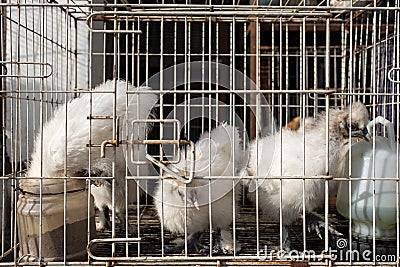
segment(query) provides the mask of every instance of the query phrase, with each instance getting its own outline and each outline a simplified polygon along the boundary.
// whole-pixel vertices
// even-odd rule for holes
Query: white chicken
[[[359,102],[352,104],[351,117],[348,107],[346,110],[334,109],[329,109],[329,173],[325,172],[326,154],[326,135],[325,131],[326,119],[325,113],[320,113],[315,120],[306,121],[306,127],[301,127],[296,131],[283,130],[273,135],[261,138],[251,143],[249,149],[249,162],[242,174],[246,176],[260,176],[265,178],[259,180],[257,185],[255,178],[249,183],[250,199],[255,201],[255,190],[258,185],[258,193],[259,209],[274,220],[280,221],[280,209],[282,210],[283,240],[283,247],[287,250],[291,250],[291,240],[288,226],[294,222],[301,216],[303,209],[303,179],[282,179],[282,181],[272,178],[279,176],[283,177],[304,175],[311,178],[304,181],[304,195],[306,219],[309,230],[314,227],[320,237],[319,227],[324,226],[324,222],[320,220],[312,212],[324,202],[324,180],[311,177],[321,175],[331,175],[335,177],[344,177],[344,156],[348,148],[349,136],[365,138],[367,134],[368,112],[365,106]],[[336,186],[330,186],[330,194],[335,195]],[[328,229],[336,233],[332,227]],[[282,193],[282,203],[280,198]]]
[[[87,144],[100,144],[105,140],[114,139],[113,132],[113,125],[114,97],[115,99],[115,116],[120,118],[120,122],[124,118],[129,127],[132,121],[138,119],[147,119],[158,98],[155,94],[147,93],[139,94],[138,91],[147,91],[151,88],[140,87],[136,88],[121,79],[114,82],[110,80],[94,88],[91,93],[82,93],[81,96],[61,105],[54,111],[53,115],[44,125],[42,131],[36,137],[30,164],[26,177],[33,178],[41,177],[54,178],[68,176],[82,176],[85,172],[97,176],[113,177],[112,169],[113,149],[107,147],[105,155],[108,159],[100,159],[100,152],[99,147],[88,148]],[[97,179],[91,187],[95,201],[95,205],[100,211],[100,223],[96,230],[102,230],[110,225],[108,220],[108,209],[113,209],[111,184],[104,179]],[[123,226],[125,221],[125,187],[124,178],[126,173],[123,149],[118,145],[115,155],[115,171],[114,176],[116,180],[115,207],[116,215]],[[128,200],[131,204],[136,201],[137,192],[134,180],[128,183]],[[143,125],[140,131],[135,132],[135,138],[145,139],[147,132],[147,127]],[[138,175],[146,175],[148,171],[148,166],[141,166]],[[138,153],[140,159],[145,159],[144,146]],[[99,116],[103,118],[90,120],[88,116],[94,117]],[[89,170],[89,159],[91,159],[92,169]],[[122,129],[123,126],[121,122],[118,128]],[[126,90],[131,92],[127,97]]]
[[[238,170],[243,167],[244,155],[238,129],[226,124],[222,124],[211,131],[203,134],[195,145],[195,159],[194,180],[185,186],[182,182],[172,179],[165,179],[157,185],[154,199],[158,215],[164,227],[174,234],[185,234],[185,208],[186,212],[188,241],[188,250],[194,250],[198,252],[208,248],[199,242],[199,237],[203,231],[210,229],[209,208],[211,207],[212,228],[217,234],[213,248],[214,252],[232,253],[234,248],[232,234],[227,229],[232,222],[235,209],[233,205],[233,196],[236,203],[240,198],[240,188],[238,184],[233,188],[232,179],[218,179],[224,176],[231,176],[236,175]],[[178,174],[187,173],[190,159],[185,157],[185,149],[181,149],[181,162],[168,166]],[[173,251],[180,252],[184,246],[179,244]],[[205,176],[215,176],[209,184],[209,179],[200,179]],[[237,251],[240,244],[236,244]],[[211,197],[211,205],[209,205]]]

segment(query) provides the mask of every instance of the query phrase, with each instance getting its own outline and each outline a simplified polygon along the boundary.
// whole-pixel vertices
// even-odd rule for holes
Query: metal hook
[[[118,11],[118,13],[117,13],[113,11],[97,11],[99,12],[94,12],[87,16],[86,21],[89,31],[93,32],[94,33],[121,33],[136,34],[140,34],[143,32],[140,30],[133,30],[135,29],[129,30],[124,30],[118,29],[114,30],[98,29],[94,29],[93,26],[93,20],[102,20],[100,21],[114,20],[118,21],[122,16],[125,16],[125,21],[127,17],[132,17],[132,12],[129,12],[125,14],[121,14],[125,12]]]
[[[391,82],[396,83],[400,83],[400,81],[398,80],[396,80],[393,78],[394,74],[394,73],[396,70],[399,74],[400,72],[400,68],[393,68],[389,70],[388,74],[388,78]]]
[[[107,257],[101,257],[93,255],[91,248],[95,245],[99,243],[133,243],[133,242],[137,243],[141,242],[141,237],[136,237],[138,238],[112,238],[96,239],[90,240],[86,248],[87,253],[89,257],[95,260],[99,260],[103,261],[110,260],[121,260],[126,258],[120,257],[111,257],[113,258]]]
[[[118,147],[120,142],[119,139],[119,123],[120,117],[117,117],[115,121],[115,130],[116,128],[114,139],[105,140],[101,143],[100,148],[101,146],[100,156],[101,158],[105,158],[105,150],[107,146],[108,145],[115,146],[113,147]]]
[[[111,140],[106,140],[101,143],[101,152],[100,156],[101,158],[105,158],[105,149],[107,145],[111,145],[115,147],[118,146],[117,140],[113,139],[109,139]]]

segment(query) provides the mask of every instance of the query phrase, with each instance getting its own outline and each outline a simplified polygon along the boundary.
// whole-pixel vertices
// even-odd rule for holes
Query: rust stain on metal
[[[294,267],[306,267],[308,266],[308,262],[297,261],[293,261],[292,263],[291,261],[291,266]]]

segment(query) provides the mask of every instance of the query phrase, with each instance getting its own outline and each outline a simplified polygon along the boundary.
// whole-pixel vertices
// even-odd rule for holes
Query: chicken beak
[[[365,128],[362,130],[356,131],[352,133],[352,137],[361,138],[368,142],[371,140],[370,135],[367,128]]]
[[[188,196],[189,200],[198,211],[200,210],[200,207],[198,201],[197,194],[196,190],[190,190],[188,194],[189,194]]]

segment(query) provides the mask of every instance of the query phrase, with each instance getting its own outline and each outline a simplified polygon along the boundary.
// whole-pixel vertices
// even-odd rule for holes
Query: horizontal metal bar
[[[207,176],[199,177],[197,176],[192,179],[197,180],[230,180],[255,179],[262,180],[266,179],[283,180],[295,179],[296,180],[313,180],[318,179],[322,180],[343,181],[364,181],[368,180],[369,181],[375,180],[376,181],[400,181],[400,177],[398,178],[393,177],[391,178],[386,177],[366,178],[356,178],[324,176],[284,176],[286,177],[280,176],[267,177],[257,176]],[[135,176],[126,176],[126,180],[152,180],[157,179],[159,180],[164,179],[168,179],[168,177],[160,176],[146,176],[142,175],[137,177]]]
[[[176,94],[184,94],[188,93],[205,94],[225,93],[252,94],[262,93],[275,94],[311,94],[309,93],[318,94],[337,94],[349,96],[358,96],[361,91],[363,95],[372,96],[393,96],[395,93],[390,93],[378,92],[380,93],[367,92],[373,89],[369,87],[364,88],[354,87],[351,89],[355,92],[348,92],[348,88],[339,88],[335,89],[331,88],[327,90],[321,89],[307,89],[303,90],[293,89],[275,89],[277,90],[265,89],[223,89],[209,90],[211,89],[200,90],[194,89],[186,90],[182,89],[176,90],[161,90],[155,89],[144,91],[140,91],[139,95],[140,94],[160,94],[162,95],[171,93]],[[50,92],[46,90],[22,90],[24,91],[16,90],[0,90],[0,93],[21,93],[19,92],[28,93],[69,93],[73,94],[80,93],[116,93],[111,91],[54,91]],[[127,94],[137,94],[137,92],[126,91]],[[15,98],[11,96],[7,98]]]
[[[179,163],[181,159],[180,147],[187,145],[192,145],[190,141],[186,140],[181,140],[179,131],[181,128],[181,122],[176,119],[136,119],[132,121],[131,126],[134,132],[135,124],[146,123],[158,123],[162,124],[171,123],[176,124],[174,128],[178,131],[174,134],[178,139],[166,140],[142,140],[134,139],[132,134],[130,140],[121,140],[121,143],[130,144],[131,146],[131,162],[135,164],[145,164],[149,162],[143,161],[138,161],[134,159],[133,146],[133,144],[150,145],[155,145],[172,144],[177,146],[177,158],[172,161],[170,160],[166,161],[161,159],[160,164],[174,164]],[[157,166],[159,163],[155,163],[156,159],[149,155],[152,158],[147,158]]]
[[[400,7],[387,7],[359,6],[351,6],[347,7],[341,6],[330,6],[322,5],[316,6],[310,5],[288,6],[282,5],[284,6],[275,5],[277,6],[249,5],[203,5],[193,4],[189,5],[183,4],[140,4],[121,4],[107,3],[107,5],[103,4],[87,4],[87,2],[83,3],[52,3],[49,2],[45,3],[0,3],[0,6],[9,7],[63,7],[68,8],[73,7],[94,8],[99,7],[118,8],[123,8],[130,7],[133,12],[135,8],[142,10],[149,9],[155,9],[167,11],[170,9],[176,9],[186,13],[188,10],[197,11],[207,10],[213,12],[221,10],[231,10],[233,16],[238,11],[249,11],[253,10],[266,11],[273,9],[297,10],[323,10],[338,11],[342,10],[355,11],[359,10],[362,11],[399,11]],[[132,12],[130,11],[120,11],[123,12]]]
[[[211,266],[209,265],[221,266],[222,263],[228,266],[283,266],[293,266],[293,261],[281,261],[277,262],[265,261],[260,261],[258,257],[252,257],[240,256],[228,258],[227,257],[213,256],[212,258],[202,257],[181,257],[177,256],[173,257],[135,257],[131,260],[127,259],[123,261],[113,262],[113,266],[131,266],[133,261],[141,266]],[[380,266],[392,266],[396,265],[396,262],[342,262],[335,261],[335,266],[363,266],[367,267],[369,266],[373,267]],[[89,262],[68,262],[68,266],[104,266],[110,263],[107,261],[93,261]],[[46,266],[66,266],[64,262],[46,262]],[[323,265],[321,261],[314,262],[310,261],[306,265],[313,266],[321,266]],[[25,266],[38,266],[37,262],[27,262],[22,264]],[[10,263],[4,262],[0,262],[0,266],[10,266]],[[303,264],[302,260],[301,264]]]
[[[299,93],[308,93],[329,94],[336,93],[340,92],[341,88],[336,89],[323,90],[325,89],[308,89],[304,90],[280,89],[276,90],[264,89],[258,89],[254,90],[249,88],[250,89],[220,89],[212,90],[208,89],[202,90],[195,89],[163,90],[155,89],[143,91],[126,91],[126,94],[160,94],[175,93],[180,94],[191,93],[195,93],[199,94],[204,93],[213,93],[211,94],[220,93],[245,93],[249,94],[264,93],[292,93],[290,94]],[[110,91],[61,91],[53,91],[53,93],[70,93],[74,94],[79,93],[91,93],[95,94],[106,93],[110,93],[112,94],[116,92]],[[51,93],[46,90],[22,90],[24,91],[16,90],[11,91],[5,90],[0,90],[0,93],[21,93],[19,92],[28,93]],[[385,95],[380,93],[375,95]],[[354,93],[347,93],[350,94],[356,94]]]
[[[92,33],[107,33],[111,34],[118,33],[137,34],[141,34],[143,32],[136,30],[97,30],[91,29],[89,28]]]
[[[264,46],[259,48],[262,50],[262,54],[259,55],[260,58],[269,58],[277,55],[276,53],[279,49],[276,48],[272,49],[268,46]],[[135,53],[120,53],[121,56],[160,56],[160,53],[139,53],[133,52]],[[326,50],[322,51],[322,48],[316,56],[310,50],[309,54],[306,54],[305,57],[310,58],[322,58],[327,56],[323,54]],[[292,51],[287,54],[287,58],[297,58],[301,56],[301,51],[299,50],[294,52]],[[256,54],[246,53],[236,53],[234,57],[247,57],[256,56]],[[185,56],[185,53],[163,53],[162,56]],[[209,53],[208,56],[231,56],[231,54],[227,53]],[[92,55],[102,56],[106,55],[107,56],[111,56],[114,54],[111,52],[107,53],[92,53]],[[338,58],[343,58],[346,56],[337,54],[339,55],[332,55],[329,57],[333,59]],[[203,53],[191,53],[190,56],[203,56]],[[336,49],[339,50],[339,47],[332,47],[332,50]],[[313,48],[306,48],[311,50]],[[267,50],[269,52],[263,52]],[[294,48],[289,48],[290,50]],[[275,53],[272,53],[273,50]]]
[[[139,144],[152,145],[171,144],[183,146],[184,145],[190,145],[191,141],[187,140],[178,140],[172,139],[174,140],[122,140],[121,142],[129,144]]]
[[[0,177],[0,179],[6,180],[7,179],[17,179],[15,180],[23,179],[30,180],[34,179],[49,180],[60,179],[58,180],[69,179],[85,180],[89,177],[75,176],[65,176],[49,177],[31,176],[28,178],[25,176],[15,176],[11,177]]]
[[[314,8],[301,9],[295,8],[286,8],[282,9],[282,7],[274,8],[265,7],[259,8],[245,9],[239,8],[231,10],[225,7],[220,9],[212,8],[197,9],[193,8],[184,8],[168,9],[163,7],[158,9],[132,9],[132,11],[100,11],[91,13],[87,18],[87,22],[88,26],[92,24],[88,21],[94,21],[93,17],[96,16],[96,20],[115,20],[116,16],[123,21],[135,20],[140,16],[166,16],[167,13],[169,18],[182,16],[182,18],[189,16],[204,16],[207,21],[209,16],[233,16],[231,15],[240,16],[256,16],[260,17],[267,16],[265,17],[278,16],[291,16],[300,17],[305,16],[320,17],[331,17],[333,14],[323,10],[321,12],[317,12]]]
[[[341,88],[325,90],[323,89],[307,89],[303,90],[293,89],[279,89],[275,90],[267,89],[255,89],[257,90],[249,89],[220,89],[212,90],[208,89],[202,90],[194,89],[186,90],[182,89],[176,90],[161,90],[155,89],[147,91],[142,91],[138,94],[159,94],[163,95],[168,94],[185,94],[189,93],[204,94],[217,94],[215,93],[224,94],[234,93],[239,94],[246,94],[248,95],[261,93],[270,94],[337,94],[343,96],[358,96],[361,92],[367,96],[392,96],[396,94],[392,93],[377,92],[375,93],[371,92],[372,88],[369,87],[363,88],[352,87],[353,92],[348,92],[348,88]],[[54,91],[50,92],[45,90],[36,90],[38,91],[29,90],[25,91],[15,90],[10,91],[6,90],[0,90],[0,93],[20,93],[22,92],[26,94],[43,93],[69,93],[73,94],[80,93],[105,93],[107,92],[79,91]],[[21,99],[17,97],[9,96],[5,96],[6,98]],[[135,94],[137,93],[127,91],[126,94]],[[54,103],[56,102],[45,101],[44,102]],[[106,93],[115,93],[109,91]],[[22,98],[22,100],[27,100],[26,98]]]
[[[91,115],[93,116],[87,116],[87,119],[90,120],[96,120],[98,119],[100,120],[109,119],[111,120],[117,117],[111,116],[101,116],[93,115],[95,116]]]
[[[320,176],[271,176],[267,177],[263,176],[230,176],[213,176],[193,177],[194,180],[198,179],[216,180],[230,180],[253,179],[259,179],[257,180],[270,179],[283,180],[294,179],[301,180],[299,179],[309,180],[313,180],[317,179],[339,181],[361,181],[365,180],[376,181],[400,181],[400,178],[392,177],[359,178],[357,177],[337,177],[318,175]],[[85,180],[90,177],[74,176],[60,176],[58,177],[29,177],[29,179],[40,179],[44,180],[65,179],[72,179]],[[167,179],[167,177],[159,176],[160,175],[149,176],[141,175],[137,177],[127,175],[126,179],[142,180]],[[24,176],[16,176],[11,178],[6,176],[0,176],[0,180],[17,179],[15,180],[23,179],[27,178]],[[102,179],[112,178],[113,177],[93,177],[91,178]]]
[[[140,93],[151,94],[155,93],[159,94],[174,93],[194,93],[196,94],[209,93],[213,94],[218,93],[245,93],[249,94],[266,93],[292,93],[290,94],[298,93],[303,94],[308,93],[329,94],[338,93],[340,89],[338,88],[337,90],[331,89],[323,90],[325,89],[318,89],[294,90],[287,89],[271,90],[258,89],[254,90],[249,88],[249,89],[221,89],[209,90],[211,89],[200,90],[196,89],[168,90],[161,90],[155,89],[147,91],[140,92]],[[132,93],[135,94],[135,92],[131,92],[127,91],[127,95]],[[244,85],[236,85],[235,88],[239,87]]]

